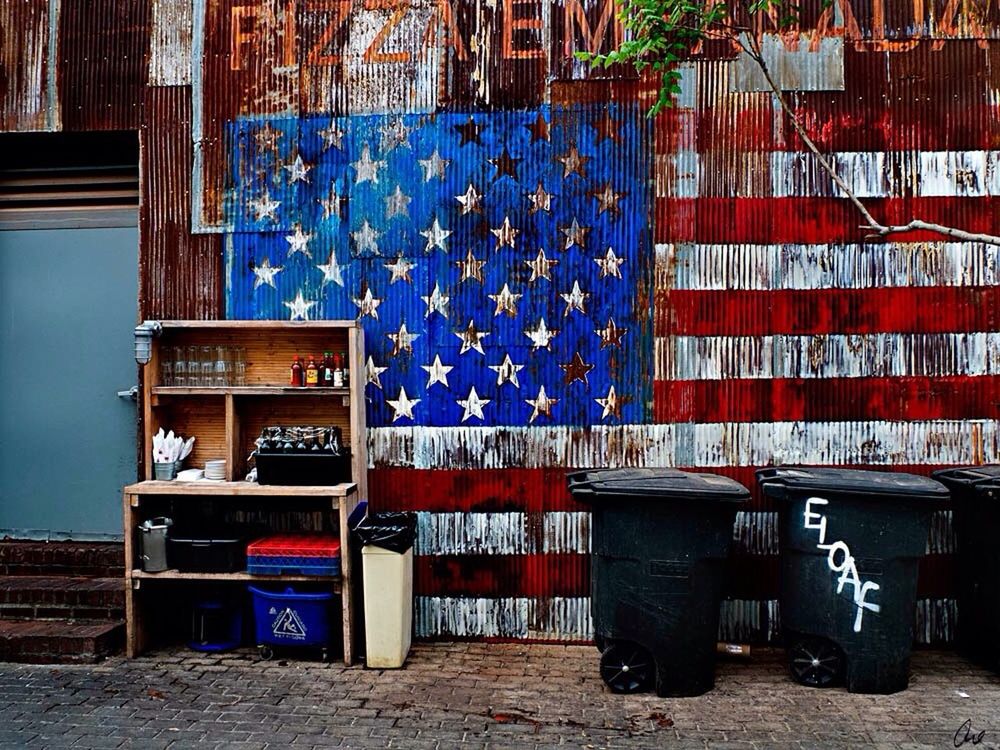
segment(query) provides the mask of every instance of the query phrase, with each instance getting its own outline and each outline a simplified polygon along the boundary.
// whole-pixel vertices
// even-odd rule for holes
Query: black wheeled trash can
[[[725,477],[666,469],[583,470],[567,476],[572,496],[592,506],[591,610],[596,643],[602,652],[600,667],[602,677],[613,692],[632,693],[654,687],[659,696],[695,696],[713,688],[720,601],[723,596],[735,514],[750,496],[747,488]]]
[[[956,540],[958,612],[956,638],[958,651],[972,660],[995,671],[1000,671],[1000,547],[995,538],[1000,526],[1000,464],[940,470],[932,475],[951,490],[953,525]]]
[[[932,479],[910,474],[828,468],[777,467],[756,472],[765,495],[779,501],[781,568],[780,608],[792,677],[805,686],[826,687],[845,681],[848,692],[886,694],[901,691],[908,685],[919,559],[925,553],[932,512],[948,499],[948,489]]]

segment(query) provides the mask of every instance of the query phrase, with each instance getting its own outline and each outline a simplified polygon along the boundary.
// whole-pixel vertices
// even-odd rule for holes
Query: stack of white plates
[[[226,472],[226,461],[224,459],[206,460],[204,472],[205,479],[216,481],[224,480]]]

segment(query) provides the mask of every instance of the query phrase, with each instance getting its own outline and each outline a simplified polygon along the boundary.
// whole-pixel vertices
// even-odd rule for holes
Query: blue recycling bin
[[[253,586],[247,586],[252,597],[256,643],[260,657],[266,660],[273,657],[275,647],[311,648],[320,650],[324,661],[328,660],[332,634],[332,612],[333,594],[328,592],[296,592],[291,586],[279,591],[271,591]]]

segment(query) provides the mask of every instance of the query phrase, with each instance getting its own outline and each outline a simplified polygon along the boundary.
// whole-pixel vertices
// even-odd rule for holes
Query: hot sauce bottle
[[[319,374],[314,355],[310,355],[309,361],[307,366],[305,369],[305,383],[306,387],[316,387],[319,383]]]
[[[290,376],[289,385],[295,387],[300,387],[304,385],[304,371],[299,356],[295,354],[290,370]]]
[[[327,350],[324,354],[324,358],[320,374],[321,385],[325,387],[332,387],[334,384],[334,360],[331,352]]]
[[[333,356],[333,386],[340,388],[344,386],[344,377],[342,359],[340,354]]]

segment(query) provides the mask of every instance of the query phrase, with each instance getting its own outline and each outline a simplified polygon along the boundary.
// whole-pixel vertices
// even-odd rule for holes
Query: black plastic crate
[[[183,572],[234,572],[246,570],[246,537],[242,535],[222,535],[184,534],[168,537],[168,563],[171,567]]]
[[[258,483],[264,485],[327,486],[351,481],[351,458],[349,450],[339,454],[315,451],[307,453],[257,453],[255,460]]]

